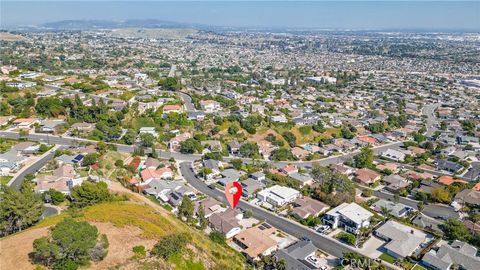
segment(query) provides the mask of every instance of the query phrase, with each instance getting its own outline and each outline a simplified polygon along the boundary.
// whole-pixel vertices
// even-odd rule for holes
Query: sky
[[[130,19],[155,19],[185,23],[192,23],[216,26],[292,28],[340,29],[359,30],[463,30],[480,32],[480,1],[320,1],[235,1],[231,0],[225,1],[134,1],[130,0],[116,1],[83,1],[63,0],[49,1],[35,0],[31,1],[19,0],[0,0],[0,28],[5,27],[23,25],[37,25],[48,22],[64,20],[109,20],[120,21]]]

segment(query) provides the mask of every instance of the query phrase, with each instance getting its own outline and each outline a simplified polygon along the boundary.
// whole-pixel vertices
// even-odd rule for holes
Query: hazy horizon
[[[132,19],[154,19],[174,22],[228,27],[265,28],[317,28],[321,29],[384,30],[392,29],[405,30],[427,30],[480,31],[480,1],[440,1],[436,2],[424,1],[341,1],[337,2],[321,1],[308,2],[304,1],[297,2],[287,1],[280,2],[268,1],[255,2],[251,1],[99,1],[39,1],[0,1],[1,27],[8,27],[24,25],[39,25],[44,23],[65,20],[107,20],[120,21]]]

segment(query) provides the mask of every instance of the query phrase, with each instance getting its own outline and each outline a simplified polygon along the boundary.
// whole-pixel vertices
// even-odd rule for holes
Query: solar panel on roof
[[[84,155],[79,154],[79,155],[76,156],[73,160],[73,162],[77,163],[78,162],[82,159],[83,159]]]

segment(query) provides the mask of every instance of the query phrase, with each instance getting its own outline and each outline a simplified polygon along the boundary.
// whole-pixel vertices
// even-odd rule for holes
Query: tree
[[[346,243],[350,244],[351,245],[355,245],[357,240],[355,235],[352,234],[347,232],[342,232],[335,236],[335,237]]]
[[[161,258],[165,260],[169,258],[174,255],[181,253],[185,247],[189,239],[188,235],[184,234],[171,234],[164,237],[158,241],[153,248],[151,252],[152,254]]]
[[[49,240],[49,238],[44,236],[33,241],[33,248],[34,252],[32,252],[32,261],[43,265],[48,267],[54,265],[55,261],[61,258],[60,252],[60,248]]]
[[[86,155],[85,155],[83,159],[82,160],[82,166],[88,166],[92,165],[96,163],[98,158],[98,154],[96,153],[90,153]]]
[[[431,192],[431,199],[437,202],[444,203],[450,203],[451,198],[450,193],[450,192],[442,187],[436,187],[438,188],[434,188]]]
[[[209,238],[214,242],[220,244],[225,244],[226,242],[226,236],[221,232],[213,230],[209,235]]]
[[[393,198],[395,203],[398,203],[400,199],[400,195],[397,193],[394,194],[394,198]]]
[[[354,157],[354,162],[356,167],[359,168],[373,167],[374,155],[373,150],[368,146],[362,148],[360,153]]]
[[[175,77],[168,77],[168,78],[160,80],[159,82],[159,86],[161,86],[166,90],[172,91],[180,89],[181,86]]]
[[[260,259],[255,262],[256,269],[257,268],[261,270],[283,270],[287,269],[286,267],[286,263],[285,259],[281,258],[282,259],[278,259],[278,257],[273,255],[268,255],[266,256],[260,255]]]
[[[456,219],[450,219],[445,222],[443,230],[445,234],[445,237],[449,240],[458,240],[467,242],[471,240],[471,236],[470,232],[460,220]]]
[[[38,153],[39,152],[41,154],[42,154],[48,151],[49,149],[49,147],[47,145],[43,144],[42,143],[39,147]]]
[[[137,136],[137,132],[136,131],[132,129],[128,129],[127,131],[122,138],[125,144],[132,145],[134,143]]]
[[[421,143],[425,141],[426,141],[426,136],[422,134],[419,132],[414,132],[413,135],[412,135],[415,141],[420,144]]]
[[[98,203],[105,202],[113,200],[114,196],[109,193],[107,184],[105,182],[93,183],[88,181],[84,181],[80,186],[76,186],[71,190],[72,206],[75,207],[84,207]]]
[[[63,202],[65,201],[65,197],[63,193],[54,189],[51,188],[46,192],[44,194],[49,196],[51,200],[54,205],[58,205]]]
[[[286,131],[282,133],[283,138],[285,139],[290,146],[291,147],[295,147],[296,145],[296,137],[293,133],[289,131]]]
[[[231,124],[228,128],[228,133],[231,135],[236,135],[238,133],[239,129],[238,125],[234,124]]]
[[[291,151],[285,148],[279,148],[272,151],[270,158],[275,161],[282,161],[291,160],[295,160],[295,158],[291,152]]]
[[[424,210],[425,206],[424,202],[422,201],[421,201],[417,204],[417,208],[419,212],[422,212]]]
[[[115,161],[115,166],[119,168],[125,167],[124,166],[124,161],[120,159],[119,159]]]
[[[325,131],[325,129],[322,121],[320,119],[316,124],[312,126],[312,129],[317,132],[321,133]]]
[[[240,159],[232,159],[230,162],[232,165],[236,170],[240,170],[241,169],[243,165],[243,161]]]
[[[22,187],[21,191],[17,191],[9,187],[2,185],[0,189],[0,235],[5,236],[22,230],[29,227],[38,222],[44,210],[44,207],[40,197],[36,194],[28,187]]]
[[[151,147],[153,146],[155,142],[155,138],[152,134],[148,133],[144,133],[140,134],[140,139],[144,147]]]
[[[203,148],[200,142],[192,138],[190,138],[180,143],[180,152],[184,154],[191,154],[197,152],[201,152]]]
[[[71,218],[66,218],[51,228],[49,236],[36,239],[33,244],[33,248],[32,257],[34,262],[47,266],[53,265],[55,269],[77,269],[79,266],[88,264],[88,260],[100,260],[104,258],[106,254],[108,246],[108,240],[104,234],[98,239],[99,234],[96,227],[86,222],[78,222]]]
[[[355,135],[348,127],[344,126],[343,126],[341,130],[341,134],[343,138],[348,139],[352,139]]]
[[[240,154],[244,157],[251,158],[253,158],[257,156],[259,152],[259,148],[257,144],[255,143],[246,143],[242,145],[241,146],[239,150]]]
[[[194,211],[194,205],[190,198],[187,196],[183,196],[182,202],[180,205],[178,210],[179,216],[184,218],[188,221],[190,221],[192,219]]]
[[[204,209],[203,204],[200,204],[198,211],[198,218],[200,227],[202,230],[206,228],[208,224],[208,220],[205,216],[205,212]]]

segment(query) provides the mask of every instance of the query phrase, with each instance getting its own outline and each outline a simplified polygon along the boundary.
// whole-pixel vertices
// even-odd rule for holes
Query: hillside
[[[107,257],[98,263],[92,263],[88,269],[184,269],[243,269],[244,259],[241,255],[228,247],[214,243],[204,233],[189,227],[174,216],[164,210],[158,205],[146,203],[140,195],[132,195],[129,201],[123,202],[113,202],[95,205],[79,210],[65,212],[58,216],[50,217],[31,228],[20,233],[0,239],[0,260],[4,269],[34,269],[34,265],[30,263],[28,255],[32,250],[33,240],[48,234],[48,228],[68,216],[80,221],[86,221],[97,226],[100,232],[106,234],[110,244]],[[192,237],[186,249],[181,255],[172,257],[167,262],[153,257],[141,258],[134,258],[133,246],[143,245],[148,251],[165,235],[185,233]]]

